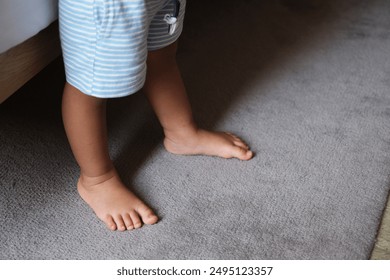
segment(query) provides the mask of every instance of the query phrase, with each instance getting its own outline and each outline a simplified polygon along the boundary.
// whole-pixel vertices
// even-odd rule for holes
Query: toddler
[[[106,99],[130,95],[143,89],[153,108],[162,126],[165,135],[164,146],[170,153],[182,155],[206,155],[249,160],[253,155],[248,146],[239,138],[231,133],[206,131],[197,127],[193,119],[191,109],[175,58],[177,46],[176,42],[182,30],[186,1],[182,0],[59,0],[59,11],[60,34],[66,73],[66,83],[63,96],[62,111],[65,129],[72,151],[81,170],[77,186],[79,194],[109,229],[123,231],[138,228],[145,224],[154,224],[159,220],[153,210],[132,193],[122,182],[109,155],[106,122]]]

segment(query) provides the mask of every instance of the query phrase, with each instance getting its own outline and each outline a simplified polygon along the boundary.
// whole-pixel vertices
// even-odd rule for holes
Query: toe
[[[141,220],[139,216],[135,211],[131,211],[130,214],[130,216],[132,220],[133,224],[136,229],[141,227],[142,225],[142,224]]]
[[[119,215],[115,217],[114,220],[117,226],[117,228],[119,231],[123,231],[126,230],[125,224],[121,215]]]
[[[127,213],[123,215],[122,215],[125,225],[127,229],[127,230],[131,230],[134,229],[133,223],[131,218],[129,214]]]
[[[152,214],[150,215],[149,215],[145,218],[143,218],[143,219],[145,223],[146,224],[151,225],[157,223],[158,219],[158,217],[156,215]]]
[[[158,221],[158,217],[154,214],[152,210],[146,206],[145,206],[138,209],[137,210],[139,214],[140,215],[142,220],[145,224],[149,224],[150,225],[155,223]]]
[[[226,134],[234,138],[240,139],[239,138],[239,137],[234,134],[230,132],[223,132]]]
[[[243,148],[247,150],[249,150],[249,146],[245,143],[243,141],[239,141],[235,140],[233,142],[235,146],[238,146]]]
[[[237,136],[231,133],[226,132],[226,134],[230,136],[232,139],[233,143],[237,145],[242,147],[246,147],[248,150],[248,146],[247,143]]]
[[[236,135],[228,132],[224,133],[228,135],[231,137],[236,141],[243,142],[244,144],[244,141]]]
[[[114,220],[112,216],[107,216],[104,220],[104,221],[106,225],[110,230],[115,231],[117,229],[116,222],[115,224]]]
[[[242,160],[248,160],[252,158],[253,156],[253,152],[245,148],[237,146],[235,146],[233,150],[232,156]]]
[[[252,151],[248,149],[247,151],[246,149],[245,158],[244,156],[243,160],[248,160],[252,159],[254,155]]]

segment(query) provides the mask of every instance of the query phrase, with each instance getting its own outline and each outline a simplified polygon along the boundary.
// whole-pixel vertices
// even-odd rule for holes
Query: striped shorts
[[[61,41],[67,82],[85,94],[101,98],[110,98],[126,96],[136,92],[143,87],[146,76],[146,60],[148,51],[156,50],[168,46],[177,40],[182,30],[184,17],[186,0],[59,0],[59,17]]]

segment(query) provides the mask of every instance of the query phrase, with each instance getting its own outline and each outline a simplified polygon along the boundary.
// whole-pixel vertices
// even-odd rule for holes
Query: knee
[[[106,99],[104,98],[100,98],[88,95],[84,93],[72,85],[67,82],[66,83],[64,89],[63,98],[63,102],[64,104],[67,100],[73,104],[82,103],[87,103],[97,105],[105,105],[106,101]]]

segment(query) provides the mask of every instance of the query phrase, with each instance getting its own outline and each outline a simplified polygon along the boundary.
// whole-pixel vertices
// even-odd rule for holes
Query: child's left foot
[[[216,156],[224,158],[237,158],[241,160],[250,160],[253,156],[253,152],[251,151],[246,143],[236,136],[230,133],[222,132],[212,132],[200,129],[198,129],[194,134],[183,137],[165,137],[164,144],[165,148],[170,152],[174,154],[187,155],[203,155]]]

